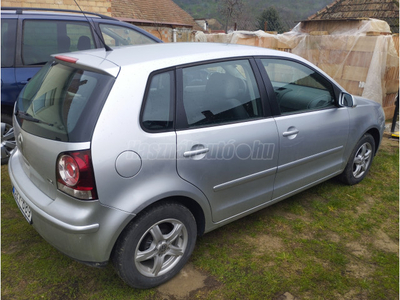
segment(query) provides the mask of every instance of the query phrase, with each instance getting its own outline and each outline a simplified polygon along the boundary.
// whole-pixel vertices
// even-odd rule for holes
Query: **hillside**
[[[306,19],[329,4],[333,3],[333,0],[321,0],[317,1],[313,0],[299,0],[295,1],[291,0],[243,0],[244,4],[243,13],[255,21],[262,11],[270,6],[275,6],[279,13],[281,18],[285,23],[288,28],[292,28],[299,21]],[[218,12],[218,4],[222,1],[214,0],[172,0],[178,5],[196,19],[205,18],[215,18],[222,23],[224,23],[223,17]]]

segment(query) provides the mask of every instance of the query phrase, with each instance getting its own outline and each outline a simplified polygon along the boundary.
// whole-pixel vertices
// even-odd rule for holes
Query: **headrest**
[[[237,97],[239,93],[239,86],[236,78],[228,74],[220,73],[213,73],[209,78],[207,83],[206,90],[207,94],[214,97],[223,98],[228,99]]]

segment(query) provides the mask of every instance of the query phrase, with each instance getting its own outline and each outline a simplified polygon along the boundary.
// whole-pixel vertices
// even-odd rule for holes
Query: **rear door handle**
[[[21,85],[26,85],[30,80],[31,78],[26,79],[28,80],[23,80],[19,82],[17,83]]]
[[[209,150],[208,148],[203,148],[201,149],[193,150],[184,152],[183,156],[187,158],[190,157],[198,155],[204,154],[210,151]]]
[[[299,130],[297,129],[293,130],[291,130],[289,131],[283,132],[283,136],[286,137],[293,135],[295,135],[299,133]]]

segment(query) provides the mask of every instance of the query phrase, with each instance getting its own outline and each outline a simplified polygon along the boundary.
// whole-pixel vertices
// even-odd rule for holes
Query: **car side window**
[[[1,67],[13,67],[14,63],[16,43],[16,31],[17,19],[2,19],[1,22]]]
[[[99,24],[101,32],[106,44],[111,47],[116,47],[120,46],[133,45],[145,44],[156,43],[155,41],[141,33],[133,29],[128,27],[109,24]]]
[[[274,89],[277,101],[282,114],[288,114],[326,108],[335,107],[335,98],[332,84],[320,74],[309,68],[299,63],[293,61],[277,59],[261,59],[262,63],[266,71]]]
[[[183,109],[185,113],[188,128],[222,124],[249,120],[262,117],[262,111],[260,94],[258,88],[253,71],[248,60],[237,60],[235,61],[229,61],[213,63],[184,68],[182,71],[183,79]]]
[[[173,130],[174,111],[173,107],[174,103],[174,74],[171,70],[163,73],[159,73],[152,76],[145,95],[144,106],[142,110],[142,116],[141,120],[143,128],[148,131],[155,132]]]
[[[77,22],[32,20],[25,20],[23,27],[22,60],[25,65],[38,65],[43,64],[48,61],[51,54],[81,50],[85,50],[95,48],[92,34],[88,22]]]

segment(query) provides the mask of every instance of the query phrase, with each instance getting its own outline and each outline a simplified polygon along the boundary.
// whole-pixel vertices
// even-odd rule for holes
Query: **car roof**
[[[161,44],[139,45],[128,47],[117,48],[112,51],[106,51],[103,49],[91,50],[69,53],[65,55],[78,59],[77,63],[90,65],[89,56],[97,57],[102,60],[106,60],[121,67],[137,64],[144,64],[157,66],[154,70],[203,61],[227,58],[258,56],[265,56],[293,58],[307,63],[305,60],[295,55],[281,51],[258,47],[233,44],[205,43],[193,43],[167,43]],[[98,69],[102,69],[101,65],[97,65]],[[96,68],[93,64],[92,67]],[[93,59],[93,62],[97,61]]]
[[[78,17],[86,19],[87,18],[98,18],[118,21],[120,20],[105,15],[93,12],[84,11],[67,9],[45,8],[23,7],[1,7],[1,13],[9,15],[20,15],[27,16],[31,15],[36,16],[61,16]]]

